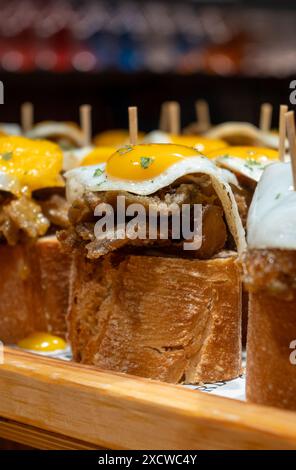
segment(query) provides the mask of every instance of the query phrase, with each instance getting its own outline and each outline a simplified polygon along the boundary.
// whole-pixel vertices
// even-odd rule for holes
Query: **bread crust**
[[[55,236],[40,238],[36,243],[24,244],[19,244],[15,246],[0,245],[0,339],[7,344],[15,343],[34,331],[46,331],[64,337],[66,333],[65,315],[68,307],[70,257],[62,252],[61,246]]]
[[[296,341],[296,300],[283,300],[271,295],[264,291],[254,293],[250,293],[249,302],[249,319],[247,349],[247,382],[246,391],[248,400],[260,404],[278,407],[292,410],[296,410],[296,366],[289,361],[292,351],[290,347],[292,341]]]
[[[102,368],[174,383],[184,382],[190,384],[228,380],[237,377],[241,372],[241,286],[239,272],[235,257],[220,258],[208,260],[192,260],[166,257],[111,254],[98,261],[87,260],[83,255],[76,255],[73,264],[68,322],[69,338],[76,361]]]

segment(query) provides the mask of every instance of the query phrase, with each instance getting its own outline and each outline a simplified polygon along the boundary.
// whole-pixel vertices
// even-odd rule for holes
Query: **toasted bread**
[[[76,255],[71,276],[71,291],[68,320],[69,336],[75,361],[91,364],[99,368],[118,371],[173,383],[183,382],[189,384],[227,380],[237,377],[241,372],[241,283],[235,256],[205,260],[182,259],[169,257],[145,256],[113,254],[96,261],[87,260],[83,255]]]
[[[0,339],[5,343],[15,343],[34,331],[46,331],[64,337],[66,332],[65,316],[68,304],[70,257],[62,252],[60,244],[55,236],[40,238],[36,243],[20,244],[12,247],[7,245],[0,246]]]
[[[255,403],[284,408],[296,411],[296,366],[291,361],[292,350],[291,345],[296,339],[296,300],[287,301],[276,297],[264,291],[260,291],[256,293],[250,293],[249,304],[249,318],[247,348],[247,399]]]

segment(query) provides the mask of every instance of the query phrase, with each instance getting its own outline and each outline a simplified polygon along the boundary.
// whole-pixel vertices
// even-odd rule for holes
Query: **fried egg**
[[[70,186],[70,193],[68,188],[68,197],[72,202],[81,192],[81,188],[79,191],[79,182],[89,190],[94,191],[104,191],[119,190],[128,191],[140,195],[149,195],[169,185],[179,178],[187,174],[194,173],[198,173],[199,168],[204,169],[206,173],[213,172],[217,173],[228,182],[237,184],[235,177],[228,171],[222,171],[212,162],[206,157],[190,147],[172,144],[143,144],[134,146],[127,145],[118,150],[109,158],[107,162],[75,169],[66,173],[66,177]],[[75,194],[71,194],[73,190]]]
[[[105,147],[85,147],[78,149],[69,150],[64,152],[63,166],[63,170],[66,171],[79,166],[84,166],[102,163],[107,161],[107,160],[115,151],[114,147]]]
[[[79,147],[83,146],[84,140],[84,136],[80,128],[74,123],[49,121],[45,121],[37,124],[29,131],[26,133],[26,137],[33,139],[67,139],[75,145]]]
[[[214,139],[221,139],[225,141],[230,145],[235,146],[240,145],[251,146],[258,145],[275,149],[279,149],[279,137],[278,133],[262,131],[251,123],[243,122],[226,122],[213,127],[205,134],[206,137]],[[286,148],[288,148],[288,142],[286,138]]]
[[[170,143],[180,145],[184,145],[193,148],[206,155],[210,152],[217,149],[221,149],[227,147],[227,144],[222,140],[216,139],[212,139],[195,135],[179,135],[169,134],[165,132],[156,130],[149,133],[144,139],[144,143]]]
[[[296,192],[294,188],[292,173],[290,163],[277,162],[267,167],[264,171],[255,191],[249,211],[247,223],[248,233],[248,244],[250,248],[263,249],[267,248],[284,249],[296,249]]]
[[[122,129],[116,129],[112,130],[108,130],[101,133],[94,137],[94,144],[97,146],[112,146],[116,148],[120,147],[129,143],[130,138],[129,137],[129,131]],[[138,132],[138,141],[141,142],[145,135],[143,132]]]
[[[65,174],[67,182],[67,199],[71,202],[80,197],[86,192],[111,191],[125,191],[144,196],[149,195],[172,184],[177,180],[187,175],[204,174],[210,177],[214,188],[223,205],[227,220],[240,251],[244,245],[244,232],[239,215],[236,202],[229,183],[228,172],[222,172],[215,164],[206,157],[190,147],[172,144],[143,144],[134,146],[127,146],[120,149],[113,154],[106,163],[78,168],[71,170]]]
[[[23,137],[15,136],[9,137],[0,137],[0,174],[6,175],[6,180],[2,175],[2,184],[9,180],[14,185],[16,180],[21,187],[25,187],[32,191],[43,188],[58,187],[64,186],[64,182],[60,174],[62,167],[63,156],[62,152],[58,146],[51,142],[42,140],[38,141],[33,140]]]
[[[219,150],[209,153],[208,157],[216,160],[217,165],[227,169],[239,176],[243,176],[252,181],[257,182],[259,181],[266,166],[275,161],[278,160],[278,151],[269,148],[259,147],[247,147],[227,147],[221,151]]]

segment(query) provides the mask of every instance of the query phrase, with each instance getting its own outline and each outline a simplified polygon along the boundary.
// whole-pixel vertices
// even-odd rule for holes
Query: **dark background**
[[[221,77],[196,74],[185,76],[174,74],[153,74],[147,72],[128,74],[106,72],[102,73],[81,73],[75,72],[60,74],[33,72],[24,74],[2,74],[1,79],[4,83],[5,91],[5,103],[1,108],[1,121],[18,121],[20,103],[31,100],[35,106],[35,120],[78,120],[78,106],[83,103],[92,103],[93,127],[96,132],[110,128],[127,128],[127,106],[132,105],[138,106],[140,128],[145,131],[157,128],[161,103],[166,100],[178,100],[181,105],[183,126],[195,120],[194,101],[199,98],[205,98],[210,106],[212,122],[217,123],[229,120],[250,121],[257,125],[259,121],[260,103],[268,101],[274,105],[273,126],[277,126],[277,109],[280,104],[288,103],[290,91],[289,87],[290,81],[294,77],[284,79],[274,78]]]
[[[181,105],[183,127],[194,120],[194,101],[199,98],[205,98],[210,105],[211,117],[214,123],[230,120],[248,121],[258,124],[260,104],[268,100],[274,105],[273,126],[277,126],[279,105],[289,101],[289,82],[296,77],[296,17],[295,1],[230,1],[150,0],[97,0],[53,0],[49,2],[34,0],[0,0],[0,78],[4,83],[5,103],[1,108],[1,122],[15,122],[19,121],[19,106],[25,101],[34,102],[35,120],[78,120],[78,105],[89,102],[93,108],[93,131],[97,132],[105,129],[127,127],[127,106],[138,105],[140,129],[147,131],[157,127],[161,102],[165,100],[178,100]],[[102,7],[104,19],[100,23],[100,13],[94,21],[93,8]],[[162,13],[157,10],[147,19],[147,9],[160,4]],[[80,51],[88,57],[86,62],[76,63],[75,58]],[[46,62],[49,49],[57,58],[56,63]],[[144,25],[141,32],[141,21],[147,21]],[[29,15],[34,10],[36,15]]]

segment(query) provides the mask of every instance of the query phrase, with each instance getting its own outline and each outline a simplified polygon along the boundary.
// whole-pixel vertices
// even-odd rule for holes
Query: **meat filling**
[[[69,212],[70,225],[68,229],[58,233],[58,238],[69,251],[85,248],[88,259],[95,259],[114,251],[123,248],[127,249],[132,247],[133,252],[145,248],[160,249],[162,253],[194,257],[201,259],[209,259],[223,249],[233,249],[232,237],[228,234],[224,217],[224,213],[220,201],[215,192],[208,177],[200,176],[194,183],[188,182],[178,182],[174,185],[161,190],[150,196],[140,196],[121,191],[95,192],[86,192],[82,198],[74,202]],[[154,208],[160,216],[170,210],[172,204],[177,204],[180,208],[181,204],[202,204],[202,242],[200,248],[196,250],[184,251],[184,239],[181,237],[177,239],[173,238],[170,229],[168,239],[161,239],[158,232],[157,239],[149,239],[148,235],[144,238],[130,239],[127,226],[124,239],[118,237],[118,232],[110,234],[106,233],[104,237],[96,238],[94,231],[95,224],[98,218],[94,217],[94,209],[101,203],[108,203],[116,210],[117,196],[123,196],[125,200],[125,206],[135,203],[140,203],[145,209]],[[145,227],[148,231],[148,221]]]
[[[52,227],[67,227],[68,218],[67,214],[68,208],[65,198],[58,195],[51,195],[46,199],[42,201],[37,201],[24,195],[19,198],[15,198],[3,191],[0,195],[0,242],[7,242],[10,246],[22,241],[35,239],[49,233]]]

